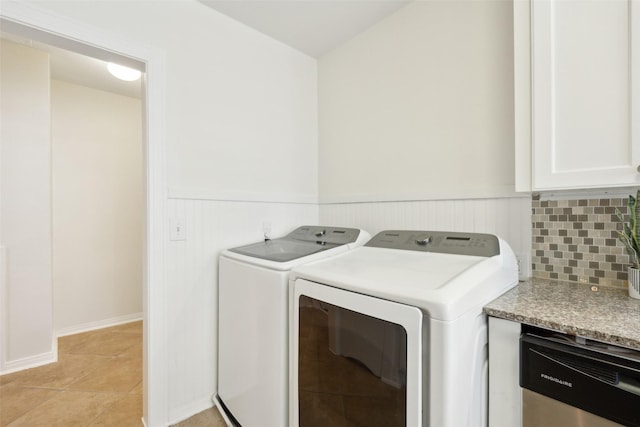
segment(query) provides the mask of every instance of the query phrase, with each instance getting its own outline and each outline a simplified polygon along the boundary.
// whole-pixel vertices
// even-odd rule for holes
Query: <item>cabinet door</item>
[[[639,122],[640,100],[638,89],[640,70],[638,55],[640,44],[639,2],[635,0],[533,0],[531,4],[533,181],[533,189],[608,187],[628,185],[640,185],[640,174],[637,169],[640,164]]]

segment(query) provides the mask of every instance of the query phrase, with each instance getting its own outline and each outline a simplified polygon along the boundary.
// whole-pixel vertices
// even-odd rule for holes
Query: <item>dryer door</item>
[[[422,373],[422,312],[416,308],[319,284],[298,278],[293,287],[293,323],[291,343],[290,425],[304,427],[336,425],[357,425],[393,427],[422,425],[421,412],[422,394],[421,389]]]

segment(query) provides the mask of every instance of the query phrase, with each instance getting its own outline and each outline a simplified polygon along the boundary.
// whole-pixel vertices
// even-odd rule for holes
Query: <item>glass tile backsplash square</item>
[[[626,267],[629,262],[629,257],[617,236],[617,231],[622,228],[614,212],[617,207],[627,219],[627,198],[560,200],[538,200],[534,197],[532,204],[532,271],[533,277],[622,287],[626,287],[627,274]]]

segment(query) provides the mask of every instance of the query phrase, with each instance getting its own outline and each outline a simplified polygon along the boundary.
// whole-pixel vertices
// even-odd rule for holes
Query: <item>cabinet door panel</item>
[[[595,1],[591,0],[556,1],[543,0],[532,2],[532,26],[533,68],[532,79],[534,170],[534,188],[539,189],[596,187],[639,184],[640,176],[635,169],[639,162],[632,135],[632,91],[631,52],[639,47],[632,45],[632,1],[626,0]]]

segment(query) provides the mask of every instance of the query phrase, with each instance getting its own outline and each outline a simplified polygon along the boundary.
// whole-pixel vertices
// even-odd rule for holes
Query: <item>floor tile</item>
[[[106,409],[118,400],[123,398],[123,395],[112,393],[100,393],[69,391],[65,391],[59,393],[55,396],[41,404],[9,424],[8,427],[28,426],[29,427],[84,427],[89,422],[94,419]]]
[[[110,333],[103,330],[98,330],[71,335],[58,338],[58,353],[69,353],[76,348],[80,348],[88,342],[96,339],[95,336],[103,336]]]
[[[141,382],[142,378],[142,360],[138,358],[112,358],[98,367],[82,378],[69,385],[68,389],[73,390],[111,392],[117,392],[124,393],[128,392]]]
[[[132,322],[116,326],[109,329],[114,332],[129,333],[136,333],[141,335],[143,332],[143,325],[142,321],[135,321],[137,322]]]
[[[14,372],[16,373],[6,374],[0,375],[0,387],[8,385],[14,382],[17,375],[21,372]]]
[[[59,338],[58,343],[58,362],[10,374],[0,376],[0,427],[11,426],[59,426],[63,427],[84,426],[141,426],[143,390],[142,377],[142,322],[141,321]]]
[[[34,408],[57,395],[61,391],[39,388],[35,388],[18,386],[13,384],[11,384],[0,387],[0,426],[6,426],[10,423]]]
[[[142,395],[126,395],[125,397],[115,402],[86,426],[91,427],[140,427],[142,423],[141,419],[143,414],[142,407]]]
[[[15,373],[0,375],[0,386],[4,386],[9,384],[12,383],[20,372]]]
[[[12,383],[17,385],[61,389],[83,377],[110,359],[105,357],[90,355],[60,355],[58,362],[53,363],[11,374],[13,376]]]
[[[120,353],[117,357],[136,358],[142,360],[143,354],[143,347],[142,343],[138,343],[140,344],[136,344]]]
[[[135,387],[128,392],[130,394],[138,394],[142,395],[143,391],[143,384],[141,380]]]
[[[141,338],[138,334],[126,333],[117,333],[106,330],[99,330],[60,338],[58,344],[59,353],[70,354],[87,354],[107,356],[117,356],[135,345],[140,343]]]
[[[188,419],[174,425],[174,427],[225,427],[227,426],[224,420],[216,408],[211,408],[195,415]]]

